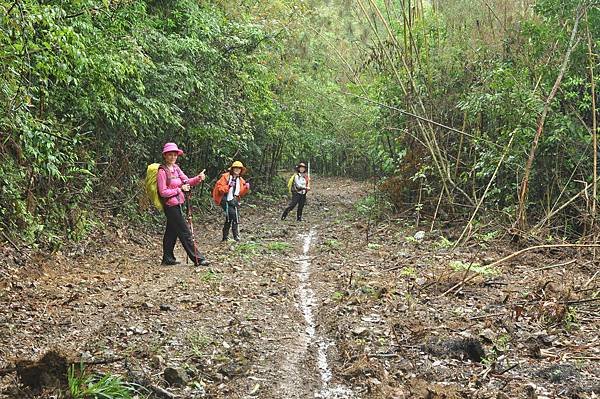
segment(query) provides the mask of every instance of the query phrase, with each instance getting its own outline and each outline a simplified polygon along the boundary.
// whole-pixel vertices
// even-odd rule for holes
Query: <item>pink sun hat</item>
[[[183,151],[180,149],[178,147],[175,143],[169,142],[170,143],[165,143],[163,147],[162,154],[175,151],[178,155],[179,156],[183,154]]]

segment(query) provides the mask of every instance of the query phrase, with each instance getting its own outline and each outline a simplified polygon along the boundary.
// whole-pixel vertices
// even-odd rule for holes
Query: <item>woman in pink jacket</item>
[[[165,214],[167,219],[167,224],[163,239],[163,252],[162,265],[174,265],[180,263],[175,259],[174,252],[174,247],[178,237],[189,258],[193,261],[196,266],[204,266],[210,263],[200,254],[195,246],[192,234],[185,220],[182,207],[185,201],[185,192],[189,192],[192,187],[202,182],[205,178],[204,171],[192,178],[188,178],[179,167],[176,163],[178,156],[182,155],[183,151],[179,149],[175,143],[166,143],[163,148],[162,154],[165,162],[158,170],[157,178],[158,192],[163,201]]]

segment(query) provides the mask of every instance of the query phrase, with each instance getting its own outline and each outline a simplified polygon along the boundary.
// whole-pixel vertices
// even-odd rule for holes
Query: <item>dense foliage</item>
[[[597,3],[578,1],[539,0],[535,2],[488,1],[476,3],[460,0],[427,2],[419,0],[405,0],[395,3],[357,0],[357,15],[370,24],[374,35],[371,56],[365,61],[379,72],[367,85],[367,92],[382,106],[373,131],[381,151],[370,153],[392,178],[383,185],[397,203],[412,206],[417,211],[427,206],[433,211],[437,207],[456,214],[470,214],[481,204],[475,221],[500,212],[506,222],[514,224],[519,230],[530,229],[539,234],[557,236],[581,236],[591,232],[596,216],[595,176],[593,136],[597,128],[597,101],[592,105],[592,91],[597,99],[600,29],[600,10]],[[523,197],[518,195],[525,183],[528,190]],[[529,159],[532,173],[525,178]],[[540,145],[533,144],[537,133]],[[520,219],[519,204],[524,211]]]
[[[551,102],[535,156],[525,205],[530,222],[544,221],[538,227],[561,226],[565,233],[585,234],[593,225],[593,135],[592,72],[597,87],[600,10],[584,1],[539,0],[534,4],[498,0],[484,2],[403,0],[399,2],[347,0],[293,2],[282,0],[260,2],[104,0],[0,1],[0,226],[10,236],[45,243],[84,236],[99,208],[117,213],[136,209],[141,178],[148,163],[158,161],[161,144],[173,139],[187,150],[182,166],[192,174],[204,168],[213,179],[234,158],[249,165],[255,188],[267,190],[280,167],[290,167],[298,159],[312,160],[317,172],[364,177],[374,173],[387,179],[383,187],[400,207],[440,209],[466,215],[481,201],[481,215],[497,210],[514,222],[523,172],[545,104],[561,68],[574,26],[578,23],[573,50],[559,89]]]
[[[138,182],[149,162],[159,161],[162,142],[173,140],[183,146],[187,154],[181,161],[191,174],[205,167],[212,178],[234,159],[240,159],[250,166],[256,187],[268,184],[283,161],[290,165],[316,141],[315,134],[323,131],[323,112],[308,99],[338,88],[318,84],[311,74],[295,70],[293,49],[282,46],[305,10],[274,4],[272,14],[264,17],[254,10],[190,0],[170,1],[71,1],[33,1],[0,2],[0,61],[0,130],[2,137],[0,144],[0,222],[9,234],[33,241],[59,239],[66,234],[76,238],[82,235],[91,224],[90,209],[108,209],[118,212],[137,205]]]

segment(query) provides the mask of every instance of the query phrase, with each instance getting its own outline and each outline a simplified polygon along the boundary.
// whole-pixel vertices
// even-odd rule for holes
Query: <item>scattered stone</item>
[[[488,329],[484,329],[479,335],[480,337],[485,339],[486,342],[491,343],[493,342],[496,336],[496,335],[491,329],[487,328]]]
[[[352,331],[353,334],[357,336],[361,336],[366,335],[367,331],[368,333],[368,328],[361,326],[354,328]]]
[[[534,384],[529,384],[524,387],[524,389],[525,397],[528,399],[536,399],[538,398],[537,391],[537,386]]]
[[[425,236],[425,231],[419,231],[415,233],[414,238],[419,241],[423,240]]]
[[[163,371],[163,376],[166,382],[171,386],[182,386],[186,385],[188,381],[187,376],[183,370],[177,369],[172,367],[168,367]]]
[[[256,383],[252,389],[249,393],[250,396],[253,396],[257,394],[260,388],[260,383]]]
[[[153,368],[159,369],[164,363],[164,359],[162,356],[158,355],[153,355],[155,356],[152,356],[150,363]]]
[[[553,383],[558,383],[567,382],[576,379],[580,376],[580,372],[573,365],[569,364],[561,364],[557,365],[553,365],[544,369],[540,370],[537,374],[541,377]]]

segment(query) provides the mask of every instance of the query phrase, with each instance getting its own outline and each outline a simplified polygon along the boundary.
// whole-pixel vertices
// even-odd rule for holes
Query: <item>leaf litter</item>
[[[527,253],[487,271],[486,265],[516,250],[511,243],[498,241],[483,248],[477,245],[452,250],[448,244],[454,232],[451,228],[428,233],[399,218],[370,223],[357,215],[353,204],[367,193],[365,184],[345,180],[319,179],[306,207],[306,222],[280,221],[278,217],[284,201],[266,202],[244,210],[241,232],[245,245],[219,242],[220,216],[215,212],[197,217],[198,243],[214,264],[208,269],[194,269],[184,264],[172,267],[159,266],[161,230],[143,232],[113,220],[82,247],[45,257],[30,255],[20,258],[11,247],[2,248],[0,270],[0,397],[49,398],[65,386],[63,368],[84,360],[96,374],[113,373],[142,383],[152,397],[371,398],[596,397],[600,392],[598,320],[598,285],[590,251],[542,251]],[[31,381],[16,371],[17,365],[48,366],[52,357],[61,364],[56,375],[38,376]],[[307,252],[303,247],[312,227],[314,232]],[[302,287],[304,277],[304,294],[310,317],[303,311]]]

